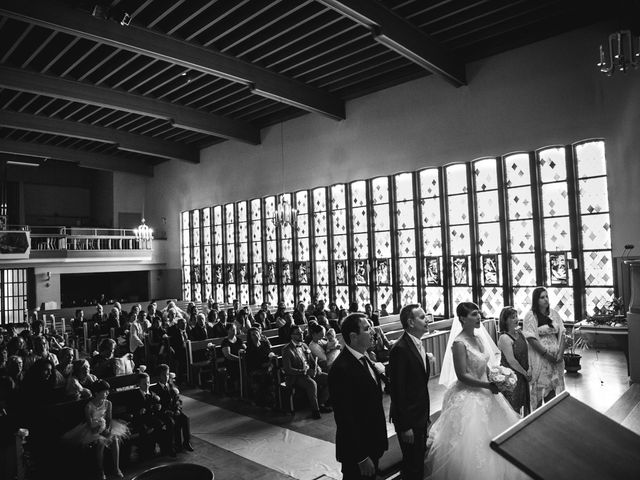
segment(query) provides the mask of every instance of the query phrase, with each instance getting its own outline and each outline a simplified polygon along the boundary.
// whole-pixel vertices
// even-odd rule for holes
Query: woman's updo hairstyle
[[[470,313],[474,311],[479,310],[479,307],[475,303],[471,302],[462,302],[457,306],[456,310],[456,314],[461,322],[462,324],[462,318],[467,317]]]

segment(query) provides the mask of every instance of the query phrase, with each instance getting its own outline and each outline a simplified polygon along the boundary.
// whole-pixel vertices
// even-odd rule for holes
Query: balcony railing
[[[134,229],[81,228],[58,226],[10,226],[14,230],[30,230],[31,244],[31,251],[38,251],[146,251],[152,249],[152,241],[143,239],[137,238]]]

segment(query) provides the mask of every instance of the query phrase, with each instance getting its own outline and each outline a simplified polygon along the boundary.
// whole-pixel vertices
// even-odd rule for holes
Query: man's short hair
[[[421,308],[419,304],[410,304],[405,306],[401,310],[400,315],[400,319],[403,329],[409,328],[409,320],[412,316],[413,309]]]
[[[341,332],[344,340],[347,345],[351,344],[350,334],[353,333],[360,334],[360,319],[366,319],[365,315],[361,313],[352,313],[347,316],[343,321],[341,325]]]

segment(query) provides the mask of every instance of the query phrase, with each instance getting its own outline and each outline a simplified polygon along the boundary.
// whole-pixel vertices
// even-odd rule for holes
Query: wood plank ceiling
[[[120,0],[99,1],[5,0],[0,5],[0,153],[73,162],[87,167],[152,175],[154,164],[171,159],[197,163],[199,149],[226,140],[259,144],[261,128],[307,113],[327,116],[338,121],[344,117],[344,101],[425,75],[436,74],[454,87],[466,84],[464,69],[466,63],[604,19],[615,2],[586,2],[562,0],[479,0],[475,1],[367,0]],[[129,26],[120,23],[126,13],[131,17]]]

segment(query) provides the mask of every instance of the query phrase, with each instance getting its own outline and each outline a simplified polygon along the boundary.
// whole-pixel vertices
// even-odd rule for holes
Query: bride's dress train
[[[494,395],[487,389],[468,386],[457,380],[445,393],[441,415],[432,426],[429,436],[431,444],[427,458],[427,471],[432,471],[429,480],[462,480],[466,479],[483,480],[501,480],[524,479],[529,477],[491,449],[489,441],[517,422],[520,418],[501,394]],[[478,379],[486,382],[487,363],[490,357],[490,353],[480,349],[462,337],[457,337],[453,342],[462,342],[466,349],[468,373]]]

